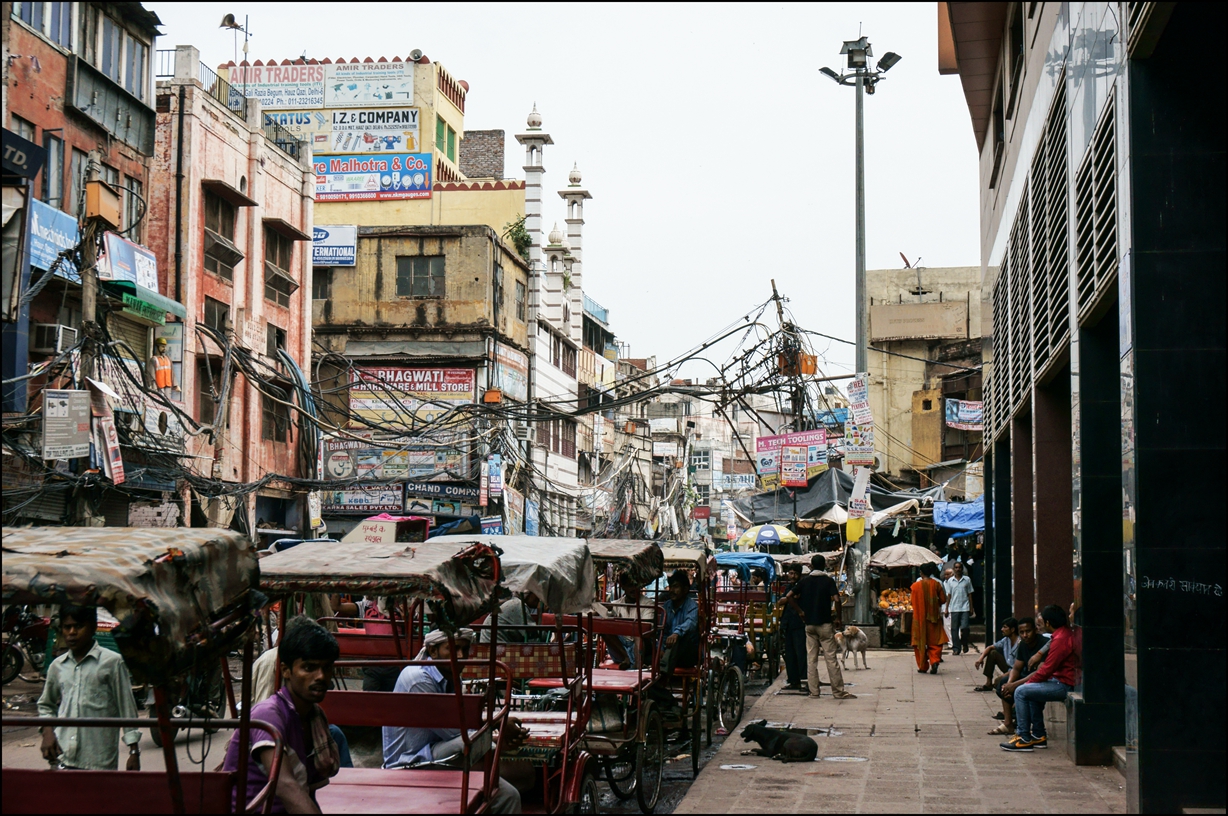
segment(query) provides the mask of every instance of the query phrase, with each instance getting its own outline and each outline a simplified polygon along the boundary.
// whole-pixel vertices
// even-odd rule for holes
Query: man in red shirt
[[[1080,659],[1066,611],[1057,606],[1049,605],[1043,609],[1040,616],[1045,631],[1051,634],[1048,654],[1040,667],[1025,679],[1005,684],[1002,690],[1004,695],[1013,693],[1017,723],[1016,734],[1000,745],[1005,751],[1030,752],[1039,748],[1047,748],[1043,709],[1048,701],[1063,701],[1075,685]]]

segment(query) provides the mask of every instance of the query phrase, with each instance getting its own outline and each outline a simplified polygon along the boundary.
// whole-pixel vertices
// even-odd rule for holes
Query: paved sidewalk
[[[744,717],[743,724],[766,718],[769,722],[830,731],[830,736],[817,735],[819,762],[785,764],[740,753],[756,745],[731,736],[702,771],[675,813],[851,812],[866,813],[908,812],[1125,813],[1124,781],[1115,767],[1076,767],[1066,755],[1062,726],[1049,726],[1051,749],[1012,755],[997,747],[1004,738],[986,734],[997,722],[990,717],[1001,705],[995,695],[970,690],[981,675],[973,670],[974,656],[953,657],[947,651],[938,676],[918,675],[911,651],[870,651],[875,665],[866,670],[847,669],[843,674],[857,700],[834,701],[827,686],[820,701],[780,691],[783,675]],[[754,765],[753,769],[727,769],[728,765]]]

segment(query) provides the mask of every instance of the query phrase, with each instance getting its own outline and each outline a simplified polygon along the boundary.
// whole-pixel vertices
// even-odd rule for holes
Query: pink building
[[[158,181],[151,188],[148,245],[157,255],[161,289],[184,306],[187,312],[176,374],[186,412],[215,431],[190,437],[188,467],[201,477],[232,483],[255,483],[267,474],[315,478],[315,426],[299,421],[295,366],[309,366],[311,357],[311,245],[314,180],[308,147],[274,126],[265,127],[258,101],[244,98],[200,62],[197,49],[180,45],[175,51],[157,51],[156,136],[152,173]],[[309,532],[306,493],[276,480],[247,495],[245,504],[209,500],[216,489],[187,487],[191,526],[215,525],[265,529],[263,536],[280,536],[276,531]],[[230,373],[239,372],[228,384],[224,380],[227,345],[231,349]],[[287,366],[281,351],[295,362]]]

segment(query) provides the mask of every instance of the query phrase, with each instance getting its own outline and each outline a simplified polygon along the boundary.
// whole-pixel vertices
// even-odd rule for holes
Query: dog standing
[[[843,648],[844,652],[843,659],[846,670],[849,653],[853,654],[854,660],[854,667],[856,670],[857,654],[860,653],[864,669],[869,669],[866,660],[868,645],[868,636],[854,625],[849,625],[841,632],[835,634],[838,649]]]
[[[766,727],[767,720],[760,720],[745,727],[742,733],[743,742],[755,741],[761,746],[757,749],[753,749],[753,753],[784,762],[813,762],[817,756],[818,746],[816,741],[812,738],[789,731],[770,728]]]

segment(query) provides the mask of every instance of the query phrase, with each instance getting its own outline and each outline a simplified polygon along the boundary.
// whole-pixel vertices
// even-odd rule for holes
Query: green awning
[[[101,285],[108,291],[120,294],[127,293],[138,299],[162,309],[180,318],[186,318],[186,310],[184,306],[177,302],[156,292],[129,281],[100,281]]]

